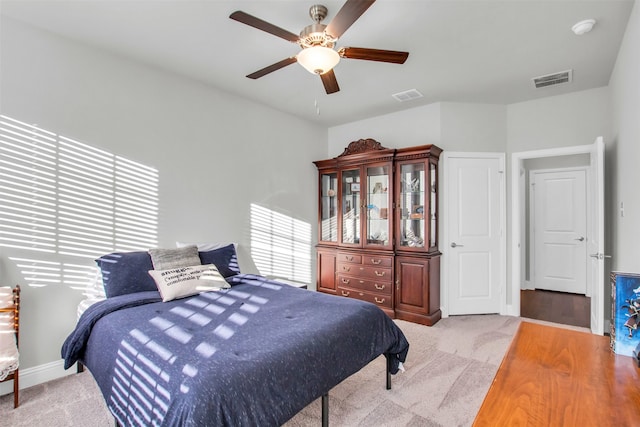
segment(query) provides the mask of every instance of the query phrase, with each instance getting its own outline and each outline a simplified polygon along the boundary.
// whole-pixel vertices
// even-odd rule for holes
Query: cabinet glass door
[[[320,240],[327,242],[338,242],[338,200],[337,196],[338,192],[338,182],[337,173],[333,172],[331,173],[325,173],[321,175],[321,192],[320,196],[321,222]]]
[[[418,163],[408,163],[400,165],[400,183],[399,188],[400,192],[398,205],[399,209],[399,232],[398,241],[401,248],[409,248],[424,249],[425,245],[426,231],[427,223],[426,225],[425,209],[428,199],[425,199],[426,190],[425,162]]]
[[[386,165],[382,166],[370,166],[366,168],[366,198],[364,201],[366,208],[366,245],[383,246],[389,246],[391,233],[390,204],[389,190],[390,186],[389,166]]]
[[[341,184],[342,198],[342,243],[349,244],[359,245],[361,241],[361,227],[360,223],[361,209],[360,168],[351,170],[345,170],[341,172],[342,180]]]
[[[430,195],[429,210],[429,219],[430,223],[429,228],[430,232],[429,241],[429,248],[433,248],[438,246],[437,237],[437,219],[436,215],[437,209],[437,190],[438,186],[437,167],[435,163],[430,162],[429,165],[430,181],[430,187],[429,191]]]

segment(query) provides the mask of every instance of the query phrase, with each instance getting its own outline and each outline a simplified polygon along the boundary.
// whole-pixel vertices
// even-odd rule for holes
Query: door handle
[[[459,247],[463,247],[464,245],[457,244],[454,242],[452,242],[450,246],[453,248]]]
[[[607,255],[600,253],[596,253],[594,254],[590,254],[589,256],[593,258],[599,259],[601,260],[606,258],[609,259],[613,257],[611,255]]]
[[[573,240],[579,241],[581,242],[585,240],[585,238],[581,236],[581,237],[575,239]]]

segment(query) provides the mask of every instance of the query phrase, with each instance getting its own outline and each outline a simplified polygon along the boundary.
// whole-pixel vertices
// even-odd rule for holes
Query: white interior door
[[[444,196],[447,200],[445,217],[446,241],[445,255],[447,260],[448,314],[455,315],[466,314],[499,313],[501,309],[501,291],[504,285],[504,241],[503,237],[504,217],[504,157],[500,154],[487,157],[448,157],[446,168],[447,191]]]
[[[586,169],[575,169],[560,171],[532,171],[533,216],[531,220],[534,225],[534,260],[533,277],[536,289],[541,289],[580,294],[587,294],[587,213]]]

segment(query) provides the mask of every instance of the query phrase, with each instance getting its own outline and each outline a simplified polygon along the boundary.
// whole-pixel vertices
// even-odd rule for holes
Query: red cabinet
[[[362,139],[351,143],[339,157],[314,162],[319,172],[319,210],[317,257],[317,291],[369,301],[377,305],[392,317],[432,325],[440,319],[439,276],[440,256],[437,239],[437,213],[438,161],[441,149],[432,145],[389,150],[373,139]]]

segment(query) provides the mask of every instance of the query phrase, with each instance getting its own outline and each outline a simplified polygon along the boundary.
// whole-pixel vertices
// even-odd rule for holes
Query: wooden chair
[[[14,329],[16,344],[16,349],[19,345],[19,317],[20,295],[20,287],[18,284],[12,291],[13,305],[8,307],[0,307],[0,313],[12,313],[13,317],[12,323],[10,319],[10,325]],[[1,382],[13,380],[14,396],[14,408],[19,407],[19,369],[17,368],[5,377]]]

